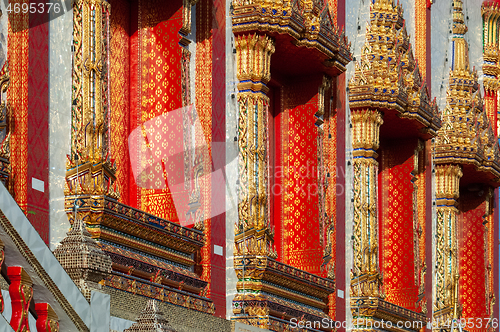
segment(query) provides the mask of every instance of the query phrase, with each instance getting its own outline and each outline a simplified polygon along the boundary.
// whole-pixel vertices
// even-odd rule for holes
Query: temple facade
[[[1,330],[7,332],[43,331],[126,332],[169,331],[395,331],[496,331],[499,326],[499,197],[500,175],[499,116],[500,63],[499,46],[500,2],[475,0],[169,0],[68,0],[51,3],[9,0],[0,1],[0,166]]]

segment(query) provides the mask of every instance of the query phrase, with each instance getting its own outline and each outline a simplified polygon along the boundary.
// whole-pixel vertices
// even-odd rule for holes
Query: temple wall
[[[49,202],[50,224],[50,248],[54,249],[65,236],[70,226],[68,219],[64,210],[64,191],[67,155],[70,150],[70,129],[71,115],[72,55],[71,51],[73,27],[73,14],[72,10],[60,16],[50,20],[49,25],[49,137]]]
[[[483,56],[483,50],[482,39],[483,28],[481,10],[481,5],[482,1],[476,0],[465,0],[463,9],[465,18],[465,23],[468,27],[468,31],[465,35],[465,38],[469,45],[469,58],[471,71],[475,67],[478,73],[479,84],[483,85],[483,76],[482,72]],[[481,89],[483,97],[485,90]]]
[[[413,207],[415,203],[414,198],[416,188],[412,181],[415,160],[414,151],[417,147],[417,140],[386,141],[378,150],[380,163],[378,183],[379,187],[379,246],[380,250],[379,259],[386,295],[387,301],[412,310],[416,310],[418,293],[417,281],[414,276],[419,269],[417,257],[415,251],[416,247],[410,247],[414,240],[413,227],[416,216]]]
[[[232,0],[226,0],[226,318],[229,319],[233,316],[232,304],[236,291],[237,278],[234,266],[234,234],[235,224],[238,219],[238,193],[237,189],[238,171],[238,142],[233,139],[238,136],[238,110],[237,95],[238,91],[237,86],[238,81],[236,75],[237,70],[236,55],[232,50],[235,49],[234,36],[232,29],[231,15],[229,15]]]

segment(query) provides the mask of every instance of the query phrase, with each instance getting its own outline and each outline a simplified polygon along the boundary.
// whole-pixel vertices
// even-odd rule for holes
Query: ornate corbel
[[[32,280],[23,268],[19,266],[11,266],[7,268],[7,274],[10,281],[9,292],[11,299],[12,314],[10,324],[14,331],[21,332],[29,331],[29,323],[28,323],[30,303],[33,297]]]
[[[58,316],[52,308],[48,303],[35,303],[35,310],[38,316],[36,323],[37,332],[59,332],[59,327]]]

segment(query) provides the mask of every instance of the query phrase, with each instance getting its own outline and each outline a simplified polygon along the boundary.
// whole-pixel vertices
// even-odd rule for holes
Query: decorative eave
[[[477,114],[470,110],[459,115],[447,115],[450,113],[445,113],[445,123],[437,138],[434,147],[434,164],[459,164],[466,167],[464,170],[464,178],[475,176],[472,174],[468,174],[471,170],[486,177],[477,178],[478,181],[486,183],[494,187],[500,186],[500,147],[496,139],[491,126],[484,112]],[[453,123],[450,121],[458,121]]]
[[[386,322],[384,326],[387,330],[394,331],[419,331],[426,326],[427,319],[425,314],[416,312],[391,303],[376,297],[353,297],[351,300],[351,308],[358,311],[358,318],[353,317],[352,325],[355,326],[358,324],[358,319],[360,319],[360,326],[367,324],[366,320],[369,319],[378,320],[378,321],[382,320]],[[400,322],[408,322],[412,322],[412,323],[410,328],[397,328],[397,324]],[[389,322],[391,323],[393,328],[388,328]]]
[[[329,319],[327,314],[328,308],[328,296],[335,292],[335,281],[330,279],[320,277],[264,256],[243,256],[235,257],[235,270],[240,281],[250,277],[255,280],[251,283],[238,282],[238,290],[250,291],[246,287],[251,287],[253,291],[260,291],[254,295],[239,293],[235,299],[234,313],[237,315],[241,314],[247,302],[265,302],[270,311],[268,315],[283,320],[288,320],[294,317],[312,321],[320,321],[324,319]]]
[[[64,190],[65,196],[69,196],[79,194],[106,195],[117,200],[120,196],[119,192],[116,189],[115,177],[116,167],[114,160],[96,161],[90,161],[80,164],[76,164],[74,160],[68,158],[67,162],[66,181]]]
[[[75,214],[75,206],[78,206],[77,213],[83,219],[94,239],[112,243],[117,243],[146,252],[152,255],[176,262],[186,266],[194,265],[194,253],[200,250],[205,241],[205,235],[199,230],[187,228],[167,220],[152,215],[118,202],[104,195],[96,196],[90,195],[66,196],[65,209],[71,224]]]
[[[396,5],[393,0],[380,0],[371,5],[370,23],[367,29],[365,44],[362,49],[361,58],[355,65],[355,72],[349,83],[349,101],[351,110],[362,109],[377,109],[385,113],[395,113],[398,117],[412,120],[421,137],[426,138],[435,136],[437,131],[441,126],[441,121],[435,100],[431,101],[428,89],[422,78],[418,65],[414,58],[412,49],[406,29],[401,5]]]
[[[249,1],[233,0],[234,11],[232,21],[234,34],[266,31],[278,34],[286,34],[293,37],[295,46],[313,48],[324,54],[325,59],[323,65],[327,67],[335,67],[340,74],[346,70],[345,66],[352,60],[349,44],[344,32],[339,30],[333,22],[326,0],[290,0],[276,1],[254,0]]]

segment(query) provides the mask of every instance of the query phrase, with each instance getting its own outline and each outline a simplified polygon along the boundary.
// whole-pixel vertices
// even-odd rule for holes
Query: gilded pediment
[[[337,27],[327,0],[280,0],[276,1],[256,0],[236,0],[232,2],[233,8],[233,32],[236,34],[244,32],[264,32],[280,34],[287,34],[293,38],[293,44],[299,47],[315,48],[328,58],[326,65],[335,67],[341,72],[345,71],[345,66],[351,61],[352,57],[349,44],[344,32]]]
[[[401,5],[391,0],[381,0],[372,4],[370,10],[370,21],[367,28],[365,43],[361,51],[361,57],[355,65],[355,72],[349,83],[349,100],[351,109],[370,108],[376,108],[383,112],[396,112],[398,116],[416,121],[416,127],[420,127],[422,132],[435,136],[437,130],[442,126],[436,102],[430,98],[430,93],[423,79],[417,62],[414,57],[413,51],[406,28]]]
[[[467,27],[464,23],[461,1],[454,1],[453,28],[453,45],[454,49],[449,78],[449,85],[447,90],[446,105],[442,118],[443,126],[439,131],[434,147],[435,159],[436,164],[451,163],[474,166],[476,170],[483,171],[491,174],[496,184],[500,175],[500,159],[498,143],[491,123],[486,113],[478,79],[477,71],[470,69],[468,53],[468,45],[463,36],[467,31]],[[485,88],[488,89],[488,80],[485,80]]]

